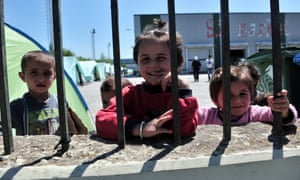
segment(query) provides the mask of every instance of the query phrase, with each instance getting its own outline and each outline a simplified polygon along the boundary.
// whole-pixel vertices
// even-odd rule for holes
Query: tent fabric
[[[96,66],[99,72],[99,74],[100,80],[104,80],[106,78],[105,65],[107,63],[97,63],[97,65]]]
[[[92,61],[79,61],[80,66],[81,66],[83,71],[83,75],[86,81],[90,81],[97,80],[96,76],[94,75],[97,74],[96,63],[97,65],[96,61],[90,60]]]
[[[86,81],[83,74],[84,72],[78,60],[75,56],[65,56],[63,61],[64,63],[64,68],[67,73],[71,78],[75,84],[81,84],[81,85]]]
[[[21,70],[20,63],[22,56],[27,52],[33,50],[40,50],[47,51],[40,44],[21,31],[5,23],[5,37],[6,49],[8,77],[8,86],[9,100],[12,101],[12,100],[22,96],[27,91],[27,87],[25,83],[19,78],[18,74]],[[66,92],[66,98],[68,103],[83,121],[86,126],[90,132],[94,131],[95,129],[88,107],[85,101],[75,83],[71,79],[71,78],[65,70],[65,75],[64,79]],[[55,81],[50,89],[50,93],[57,94],[56,85]]]

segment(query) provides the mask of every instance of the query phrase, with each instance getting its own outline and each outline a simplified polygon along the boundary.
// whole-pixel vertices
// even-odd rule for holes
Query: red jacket
[[[133,86],[123,88],[122,92],[124,108],[124,119],[125,133],[127,138],[131,137],[133,128],[135,125],[140,123],[145,120],[146,122],[151,120],[159,116],[168,110],[172,108],[172,97],[171,88],[167,88],[166,92],[162,92],[161,86],[155,86],[147,85],[145,82],[144,84]],[[198,106],[197,99],[192,96],[192,91],[189,89],[179,89],[179,94],[181,133],[181,137],[188,137],[194,135],[197,126],[198,120]],[[114,96],[111,100],[111,105],[105,109],[101,109],[97,112],[96,117],[96,124],[97,134],[101,137],[107,139],[116,140],[118,136],[117,123],[117,114],[116,99]],[[173,121],[169,121],[164,124],[163,128],[173,129]]]

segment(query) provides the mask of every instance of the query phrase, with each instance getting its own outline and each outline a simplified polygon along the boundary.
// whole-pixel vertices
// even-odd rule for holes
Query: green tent
[[[42,50],[47,51],[40,44],[21,31],[5,23],[5,33],[6,47],[7,63],[8,77],[9,99],[10,101],[16,98],[20,97],[27,91],[27,87],[25,83],[19,78],[18,73],[21,69],[20,68],[20,61],[22,56],[27,52],[31,50]],[[92,119],[87,105],[76,85],[71,79],[69,75],[65,72],[65,82],[66,98],[69,104],[82,120],[90,132],[94,131],[95,127]],[[56,89],[56,83],[54,83],[50,90],[50,93],[57,94]]]
[[[294,57],[300,52],[300,48],[286,48],[281,50],[281,62],[282,74],[281,72],[282,78],[282,88],[287,89],[289,98],[291,103],[296,106],[299,113],[300,111],[300,85],[297,83],[300,82],[300,66],[293,61]],[[247,58],[245,61],[256,66],[260,72],[261,76],[257,87],[259,91],[273,93],[273,70],[274,72],[272,61],[272,50],[264,50],[253,55]]]

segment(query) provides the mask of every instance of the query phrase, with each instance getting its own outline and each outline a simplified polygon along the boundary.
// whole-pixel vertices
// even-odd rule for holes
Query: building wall
[[[271,49],[272,46],[271,23],[270,13],[232,13],[230,16],[230,37],[231,61],[237,61],[241,58],[246,58],[262,49]],[[220,49],[214,49],[222,46],[219,44],[215,44],[214,37],[221,37],[222,31],[218,34],[214,34],[214,14],[210,13],[201,13],[197,14],[176,14],[176,29],[182,36],[184,42],[183,51],[186,62],[184,66],[183,71],[187,73],[191,71],[191,60],[194,56],[198,56],[200,59],[204,59],[210,54],[215,55],[215,52],[220,52]],[[287,13],[281,14],[282,20],[281,25],[285,35],[280,39],[287,41],[282,43],[283,45],[290,46],[300,47],[300,32],[297,27],[300,27],[300,13]],[[143,29],[141,25],[141,18],[145,15],[134,15],[135,25],[135,32],[137,36],[140,32],[140,29]],[[160,17],[163,21],[168,21],[168,14],[161,14]],[[222,64],[222,59],[215,59],[220,65]],[[220,28],[220,18],[216,25]],[[151,15],[154,16],[158,15]]]

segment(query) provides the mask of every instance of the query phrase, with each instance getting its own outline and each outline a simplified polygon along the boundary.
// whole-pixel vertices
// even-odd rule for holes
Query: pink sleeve
[[[271,108],[268,106],[264,106],[252,105],[251,108],[251,116],[250,121],[253,122],[258,122],[256,121],[265,122],[273,122],[274,120],[274,116],[273,116]],[[296,108],[292,105],[290,103],[290,108],[289,108],[293,114],[293,119],[290,123],[284,124],[282,125],[290,125],[295,123],[298,117],[297,118],[298,114]]]

